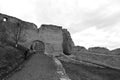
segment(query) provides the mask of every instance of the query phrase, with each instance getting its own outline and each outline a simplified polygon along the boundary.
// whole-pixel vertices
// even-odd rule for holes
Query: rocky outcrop
[[[74,46],[73,49],[73,51],[77,52],[82,51],[86,51],[87,49],[85,47],[81,46]]]
[[[72,54],[73,47],[75,46],[73,41],[72,40],[72,39],[69,32],[68,33],[67,29],[64,29],[62,30],[63,34],[63,44],[62,42],[63,49],[63,53],[67,54],[68,55]]]
[[[81,53],[88,52],[86,48],[82,46],[74,46],[72,50],[72,55],[78,56],[76,55],[79,55]]]
[[[104,47],[92,47],[87,50],[94,53],[106,54],[110,54],[110,53],[109,49],[108,49]]]

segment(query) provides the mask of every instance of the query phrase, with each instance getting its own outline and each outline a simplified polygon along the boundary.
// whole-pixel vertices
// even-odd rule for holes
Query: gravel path
[[[57,68],[57,72],[59,76],[60,80],[71,80],[66,73],[64,68],[63,67],[61,62],[56,58],[54,58],[54,60],[56,64]]]

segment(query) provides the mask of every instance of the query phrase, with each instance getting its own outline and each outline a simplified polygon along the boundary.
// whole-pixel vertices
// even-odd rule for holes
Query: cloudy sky
[[[74,41],[76,45],[85,46],[86,48],[96,46],[108,47],[106,48],[111,49],[119,48],[120,46],[120,0],[0,0],[0,12],[6,14],[20,18],[20,19],[35,23],[39,28],[41,24],[51,24],[60,25],[69,30]]]

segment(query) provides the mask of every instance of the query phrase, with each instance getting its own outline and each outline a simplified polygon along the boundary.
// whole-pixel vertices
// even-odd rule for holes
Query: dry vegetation
[[[119,65],[120,61],[120,56],[116,55],[110,55],[102,54],[94,53],[86,51],[87,52],[80,52],[76,54],[74,58],[78,60],[86,61],[98,64],[108,66],[113,68],[120,69],[120,63]]]

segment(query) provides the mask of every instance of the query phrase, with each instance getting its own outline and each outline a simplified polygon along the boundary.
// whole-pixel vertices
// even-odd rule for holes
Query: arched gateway
[[[32,42],[31,49],[32,50],[36,52],[39,52],[44,53],[45,51],[45,46],[44,42],[43,42],[39,40],[36,40]]]

